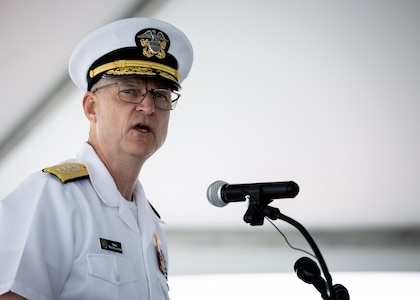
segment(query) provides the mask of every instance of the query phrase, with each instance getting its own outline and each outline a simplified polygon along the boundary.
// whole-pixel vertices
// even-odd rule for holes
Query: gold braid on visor
[[[108,75],[116,75],[118,76],[138,74],[139,75],[147,75],[151,76],[158,75],[165,78],[178,83],[180,78],[180,74],[179,71],[171,67],[158,63],[149,61],[135,60],[119,60],[113,62],[107,63],[99,66],[89,71],[90,78],[93,78],[99,74],[104,73]]]

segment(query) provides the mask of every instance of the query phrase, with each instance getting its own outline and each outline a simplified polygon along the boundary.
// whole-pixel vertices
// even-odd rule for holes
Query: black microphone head
[[[350,298],[350,296],[347,289],[342,285],[340,284],[336,284],[333,286],[335,294],[335,299],[340,300],[349,300]]]
[[[226,206],[229,203],[227,203],[222,200],[221,191],[222,187],[226,185],[228,183],[218,180],[220,181],[216,181],[211,184],[210,185],[207,190],[207,198],[210,203],[215,206],[220,207]]]
[[[320,271],[317,264],[311,259],[307,257],[301,257],[301,258],[297,260],[294,266],[294,269],[298,277],[302,280],[307,283],[312,284],[316,278],[320,276]]]
[[[326,281],[321,277],[321,273],[319,268],[317,264],[311,259],[307,257],[303,257],[296,261],[294,268],[297,275],[300,279],[306,283],[311,284],[321,293],[322,299],[331,299],[328,295],[328,289]]]

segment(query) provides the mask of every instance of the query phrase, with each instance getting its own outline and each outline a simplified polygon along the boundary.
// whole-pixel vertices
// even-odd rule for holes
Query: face
[[[91,127],[89,135],[89,141],[103,161],[104,160],[116,159],[135,158],[142,162],[146,161],[150,157],[162,146],[166,138],[170,114],[170,110],[163,110],[155,107],[151,93],[148,93],[142,102],[138,104],[125,103],[118,99],[118,85],[112,85],[94,92],[86,92],[84,101],[85,114],[91,123]],[[141,84],[150,88],[169,88],[155,80],[146,80],[138,78],[126,78],[122,79],[101,79],[94,87],[98,87],[119,81],[130,82]]]

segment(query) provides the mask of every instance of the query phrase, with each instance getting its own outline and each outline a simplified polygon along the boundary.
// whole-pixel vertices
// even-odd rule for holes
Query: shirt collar
[[[85,142],[82,147],[82,148],[77,157],[81,162],[85,164],[89,174],[89,177],[93,187],[100,198],[105,204],[111,207],[119,207],[125,200],[120,193],[111,175],[106,167],[100,159],[91,145]],[[134,197],[135,197],[139,213],[146,213],[151,216],[154,221],[161,223],[164,223],[154,212],[146,198],[144,190],[139,180],[137,181],[134,192]]]

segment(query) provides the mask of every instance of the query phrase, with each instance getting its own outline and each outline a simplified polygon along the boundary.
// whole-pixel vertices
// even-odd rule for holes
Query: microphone
[[[215,206],[220,207],[226,206],[229,202],[238,202],[246,200],[246,196],[253,192],[259,192],[260,195],[268,199],[293,198],[299,193],[299,187],[294,181],[284,182],[254,183],[250,184],[229,184],[223,181],[215,181],[207,188],[207,198],[210,203]]]
[[[327,285],[325,281],[321,276],[320,270],[315,262],[311,259],[307,257],[303,257],[299,259],[295,262],[294,269],[297,275],[300,279],[306,283],[311,284],[321,293],[322,299],[328,299],[327,289]]]
[[[327,284],[325,280],[321,277],[321,273],[319,268],[317,264],[311,259],[307,257],[302,257],[295,262],[294,269],[298,277],[299,278],[306,283],[311,284],[319,291],[323,299],[333,299],[330,297],[328,297],[327,290]],[[334,293],[334,299],[339,300],[349,300],[350,296],[347,289],[343,285],[339,284],[332,285],[333,291],[330,291],[330,293]]]

